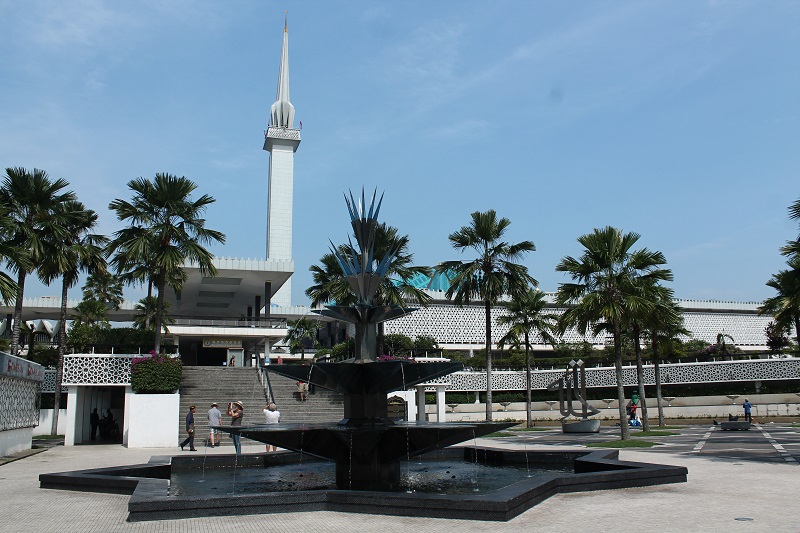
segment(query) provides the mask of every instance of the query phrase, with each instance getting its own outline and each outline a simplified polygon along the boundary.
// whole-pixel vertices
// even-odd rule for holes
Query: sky
[[[285,10],[288,10],[291,100],[303,125],[301,143],[295,155],[293,304],[306,305],[311,266],[328,250],[328,241],[345,242],[350,228],[343,193],[364,189],[386,193],[380,218],[409,236],[415,264],[433,265],[446,260],[475,258],[452,248],[447,236],[470,223],[470,213],[492,209],[510,220],[507,242],[533,241],[537,249],[522,260],[545,292],[569,280],[554,268],[564,256],[580,256],[579,236],[609,225],[642,235],[637,246],[662,251],[673,273],[676,298],[759,302],[773,293],[764,283],[785,264],[777,249],[800,231],[786,210],[800,195],[800,3],[793,1],[627,1],[553,2],[520,0],[362,1],[183,0],[123,2],[83,0],[0,0],[0,166],[45,169],[52,178],[65,178],[83,203],[100,214],[99,232],[109,235],[122,227],[107,206],[115,198],[130,199],[128,181],[162,172],[188,177],[217,201],[206,212],[207,227],[226,233],[227,243],[209,247],[218,257],[265,258],[268,153],[262,150],[270,106],[275,99]],[[25,297],[60,294],[58,287],[28,282]],[[69,294],[80,298],[80,285]]]

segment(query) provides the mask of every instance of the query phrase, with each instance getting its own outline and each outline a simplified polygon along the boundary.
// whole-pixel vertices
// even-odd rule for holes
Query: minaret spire
[[[289,76],[288,47],[288,12],[285,19],[279,75],[276,100],[272,105],[270,110],[271,120],[270,122],[273,127],[282,128],[293,129],[293,123],[295,110],[290,101]]]

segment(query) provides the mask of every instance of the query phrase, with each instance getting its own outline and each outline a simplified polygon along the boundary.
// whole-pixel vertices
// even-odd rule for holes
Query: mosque
[[[219,273],[214,277],[203,276],[196,264],[184,265],[188,278],[180,294],[170,289],[165,296],[173,322],[162,342],[175,345],[185,367],[209,367],[233,364],[239,367],[261,367],[280,356],[286,359],[292,357],[279,345],[287,333],[289,321],[313,313],[309,307],[292,305],[291,278],[295,268],[292,253],[292,228],[294,159],[301,142],[301,130],[295,127],[295,110],[290,98],[288,28],[284,25],[276,100],[271,106],[263,147],[269,154],[266,259],[256,260],[216,257],[212,260]],[[148,409],[133,403],[139,395],[130,392],[130,354],[102,355],[72,353],[65,363],[65,387],[68,391],[66,444],[79,443],[83,412],[97,399],[92,394],[107,394],[123,414],[126,439],[136,434],[133,416]],[[401,333],[410,337],[431,336],[445,350],[481,350],[484,344],[484,308],[480,305],[457,306],[446,298],[447,280],[441,276],[420,276],[410,281],[432,297],[432,303],[408,315],[385,324],[385,333]],[[745,351],[766,351],[765,329],[772,317],[758,315],[758,302],[735,302],[679,300],[691,338],[714,343],[718,334],[723,333],[733,338],[737,347]],[[42,341],[53,340],[59,315],[60,300],[54,297],[28,298],[23,303],[23,318]],[[347,334],[345,326],[316,315],[310,315],[325,323],[320,338],[329,345]],[[603,335],[585,337],[576,331],[567,331],[562,340],[571,343],[587,341],[599,347],[610,343]],[[134,314],[134,302],[125,301],[119,310],[109,312],[108,319],[115,322],[131,322]],[[507,331],[496,320],[505,312],[501,305],[492,310],[492,341],[495,345]],[[12,321],[13,306],[0,307],[0,335],[8,335]],[[459,390],[481,391],[480,377],[464,375]],[[506,390],[520,390],[519,377],[508,375]],[[555,306],[553,293],[548,293],[551,313],[558,314],[565,310]],[[535,337],[532,342],[540,349],[549,349],[543,339]],[[437,385],[437,397],[444,394],[444,385]],[[68,301],[68,308],[73,309],[80,301]],[[176,429],[167,425],[166,434]],[[709,374],[711,380],[723,379]],[[727,376],[735,375],[726,367]],[[750,374],[740,379],[754,379]]]

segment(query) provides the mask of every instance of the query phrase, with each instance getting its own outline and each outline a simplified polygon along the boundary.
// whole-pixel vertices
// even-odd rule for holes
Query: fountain
[[[388,416],[387,393],[406,389],[462,369],[462,364],[441,362],[419,363],[401,360],[375,361],[376,324],[411,313],[413,309],[375,303],[374,298],[387,273],[396,252],[391,250],[381,259],[374,258],[374,238],[380,204],[374,196],[367,212],[362,192],[361,204],[346,198],[358,246],[347,257],[332,249],[358,301],[350,307],[332,305],[319,313],[355,324],[356,348],[354,360],[342,363],[318,363],[310,366],[272,365],[268,371],[344,394],[344,417],[338,423],[223,426],[220,430],[294,451],[237,455],[153,457],[147,465],[132,465],[39,475],[41,488],[130,494],[128,521],[157,520],[205,516],[323,510],[478,520],[508,520],[556,493],[686,482],[687,468],[618,461],[618,450],[529,451],[449,446],[492,433],[515,423],[461,423],[393,422]],[[427,493],[422,477],[433,478],[435,489]],[[188,471],[193,480],[187,482],[177,479]],[[297,483],[299,477],[310,478],[309,483]],[[200,492],[183,492],[187,485]]]
[[[349,253],[342,254],[331,242],[331,249],[356,300],[352,306],[330,305],[316,313],[355,325],[355,358],[349,362],[335,363],[318,363],[310,366],[274,365],[267,368],[269,372],[341,393],[344,397],[344,418],[335,425],[302,425],[218,427],[221,431],[335,462],[337,487],[341,489],[370,490],[394,490],[400,486],[400,461],[514,425],[510,423],[473,423],[465,424],[414,422],[396,423],[388,418],[387,393],[412,387],[463,369],[462,363],[438,362],[415,363],[407,360],[376,361],[376,324],[409,314],[417,309],[376,303],[376,295],[384,282],[398,250],[388,250],[382,258],[375,255],[375,239],[383,196],[376,202],[376,192],[367,206],[363,191],[360,200],[345,196],[357,248],[350,242]]]

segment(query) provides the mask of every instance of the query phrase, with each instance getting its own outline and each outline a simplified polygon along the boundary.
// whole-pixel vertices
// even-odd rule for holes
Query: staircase
[[[244,404],[244,415],[243,425],[265,422],[262,410],[267,404],[265,392],[261,384],[257,368],[237,367],[195,367],[185,366],[183,370],[180,392],[180,408],[179,425],[181,442],[186,436],[185,427],[185,418],[191,405],[198,407],[195,413],[195,447],[203,447],[209,434],[207,415],[212,403],[216,402],[222,415],[222,425],[230,425],[230,418],[226,413],[229,402],[240,401]],[[227,434],[223,434],[222,445],[232,445],[231,439]]]
[[[300,401],[296,381],[268,372],[269,383],[275,403],[281,414],[281,423],[334,423],[340,421],[344,415],[343,394],[330,391],[317,387],[313,393],[309,392],[305,401]]]
[[[245,405],[243,425],[262,424],[266,421],[261,410],[269,403],[256,368],[240,367],[198,367],[184,366],[180,390],[180,413],[179,418],[180,442],[186,437],[185,418],[191,405],[195,405],[195,447],[201,447],[206,444],[209,433],[207,414],[213,402],[218,403],[223,425],[230,425],[230,417],[225,414],[229,402],[240,401]],[[299,401],[296,381],[273,374],[268,374],[273,397],[281,416],[281,423],[306,423],[337,422],[343,418],[343,395],[316,387],[315,394],[308,394],[306,401]],[[233,445],[230,437],[222,433],[222,445]]]

